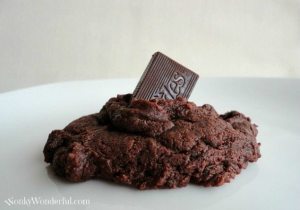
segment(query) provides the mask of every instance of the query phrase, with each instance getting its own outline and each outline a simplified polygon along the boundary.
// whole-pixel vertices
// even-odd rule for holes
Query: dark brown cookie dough
[[[219,186],[229,181],[251,162],[255,161],[260,157],[259,144],[256,140],[257,130],[255,125],[251,123],[250,119],[239,112],[233,111],[220,116],[211,105],[198,106],[181,98],[174,100],[166,100],[158,99],[149,101],[143,100],[131,100],[131,94],[116,97],[109,100],[99,113],[86,116],[76,120],[69,124],[65,129],[52,131],[44,148],[45,161],[51,164],[57,175],[62,176],[71,181],[76,182],[94,178],[101,178],[124,184],[132,185],[140,189],[155,188],[172,188],[186,186],[189,182],[206,186]]]

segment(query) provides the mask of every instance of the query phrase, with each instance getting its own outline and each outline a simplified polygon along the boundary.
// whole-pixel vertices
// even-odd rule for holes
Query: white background
[[[278,0],[274,1],[262,0],[212,0],[170,1],[154,0],[144,1],[118,0],[105,1],[71,0],[67,1],[55,0],[0,0],[0,92],[41,84],[69,80],[75,80],[109,78],[121,78],[140,77],[152,55],[156,50],[164,53],[198,73],[202,77],[217,76],[284,77],[300,77],[300,0]]]

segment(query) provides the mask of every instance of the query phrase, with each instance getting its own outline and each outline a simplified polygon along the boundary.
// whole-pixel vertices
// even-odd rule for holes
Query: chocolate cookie
[[[95,178],[106,179],[115,182],[134,186],[140,189],[157,188],[172,188],[186,186],[189,182],[206,186],[219,186],[229,181],[242,171],[240,170],[247,167],[248,162],[254,162],[260,157],[259,144],[256,140],[257,130],[255,125],[251,123],[249,118],[238,112],[232,111],[220,116],[211,105],[198,106],[181,98],[173,100],[156,99],[150,100],[142,100],[132,99],[131,94],[117,96],[109,100],[99,113],[85,116],[74,121],[62,130],[54,130],[50,134],[44,149],[45,162],[50,163],[57,175],[62,176],[71,181],[77,182]]]

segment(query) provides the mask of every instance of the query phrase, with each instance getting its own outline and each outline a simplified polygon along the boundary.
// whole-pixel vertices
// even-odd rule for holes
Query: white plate
[[[235,109],[240,111],[251,117],[254,122],[259,125],[258,141],[262,144],[261,148],[262,158],[255,163],[251,164],[229,184],[219,187],[209,188],[193,185],[173,190],[152,190],[140,191],[130,187],[122,186],[99,180],[94,180],[81,183],[69,183],[55,176],[52,171],[43,160],[42,150],[49,132],[54,129],[61,129],[69,122],[81,116],[99,111],[102,106],[109,98],[117,94],[132,92],[138,80],[131,79],[82,81],[53,84],[36,87],[0,94],[0,152],[1,156],[0,175],[0,193],[1,204],[0,209],[24,209],[23,199],[40,199],[41,203],[36,204],[28,203],[28,209],[93,209],[166,209],[245,209],[300,209],[300,203],[300,114],[300,79],[213,79],[201,78],[194,90],[190,99],[198,104],[209,103],[213,105],[219,113]],[[81,199],[88,199],[89,204],[74,205],[56,204],[51,203],[58,199],[65,199],[65,203],[70,198],[74,200]],[[50,204],[46,205],[47,200]]]

